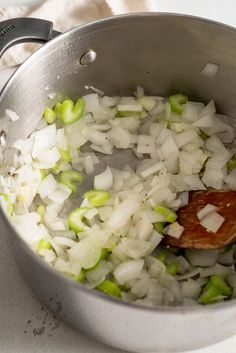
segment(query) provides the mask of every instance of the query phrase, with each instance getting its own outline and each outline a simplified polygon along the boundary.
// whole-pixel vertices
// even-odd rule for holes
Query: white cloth
[[[110,16],[122,13],[144,11],[148,11],[150,8],[150,1],[144,0],[59,0],[45,0],[39,5],[32,8],[29,8],[25,6],[21,7],[14,7],[0,8],[0,21],[10,18],[17,17],[33,17],[45,19],[52,21],[54,24],[54,29],[63,32],[83,23]],[[21,63],[39,46],[34,44],[21,44],[10,49],[6,52],[0,61],[0,67],[5,66],[11,66]]]

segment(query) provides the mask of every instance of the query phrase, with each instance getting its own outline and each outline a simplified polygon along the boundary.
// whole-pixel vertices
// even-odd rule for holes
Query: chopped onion
[[[216,212],[210,212],[212,213],[208,213],[200,222],[201,225],[209,231],[216,233],[220,228],[223,223],[224,223],[225,219],[225,218],[221,216],[221,215]]]

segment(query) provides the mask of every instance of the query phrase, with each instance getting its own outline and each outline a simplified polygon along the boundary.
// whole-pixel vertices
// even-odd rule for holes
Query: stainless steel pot
[[[6,134],[7,144],[11,145],[16,138],[25,137],[37,124],[47,100],[48,92],[56,92],[61,96],[68,96],[73,98],[86,93],[84,85],[92,85],[103,90],[109,95],[127,95],[133,93],[137,85],[143,86],[148,94],[166,95],[176,91],[184,91],[194,99],[216,101],[218,110],[232,116],[236,115],[236,29],[199,18],[175,15],[149,13],[115,17],[102,20],[81,26],[61,35],[49,42],[28,59],[11,78],[1,93],[0,102],[0,117],[8,107],[22,117],[10,127],[3,126],[0,119],[1,129],[7,129]],[[53,310],[57,311],[60,317],[87,335],[110,346],[135,352],[177,352],[209,345],[225,339],[236,333],[236,301],[202,307],[186,307],[149,309],[130,305],[109,298],[95,291],[90,291],[57,273],[33,253],[14,230],[1,211],[1,216],[5,221],[16,262],[26,280],[42,301]],[[58,34],[52,30],[52,23],[33,19],[15,19],[0,24],[0,52],[2,53],[10,46],[22,41],[47,41]],[[219,64],[219,71],[215,78],[206,77],[201,72],[207,63]],[[1,132],[0,142],[4,140],[4,132]]]

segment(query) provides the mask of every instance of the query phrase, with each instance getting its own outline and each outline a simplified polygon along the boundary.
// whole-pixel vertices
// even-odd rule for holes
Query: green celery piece
[[[54,123],[57,117],[57,113],[56,115],[55,111],[48,107],[46,107],[44,111],[43,116],[47,123],[50,124]]]
[[[81,283],[85,281],[85,275],[86,271],[83,269],[82,268],[79,274],[80,275],[75,276],[74,278],[77,282]]]
[[[70,171],[64,171],[59,174],[59,182],[62,183],[71,189],[71,190],[74,194],[77,190],[77,185],[76,187],[75,183],[80,183],[83,181],[83,177],[80,172],[72,170],[68,170]]]
[[[160,253],[156,255],[156,258],[163,263],[165,263],[166,260],[168,256],[169,255],[167,251],[161,251]]]
[[[236,157],[235,157],[231,159],[227,162],[227,168],[230,172],[231,171],[236,168]]]
[[[61,103],[60,110],[59,119],[66,124],[71,124],[75,122],[80,119],[83,115],[84,111],[85,103],[83,98],[79,98],[75,104],[70,100],[65,100]]]
[[[47,240],[42,238],[43,239],[40,239],[38,243],[37,250],[40,251],[42,249],[52,249],[52,247],[51,243]]]
[[[61,171],[61,162],[59,161],[57,162],[56,162],[54,166],[51,168],[50,167],[50,172],[55,175],[58,175]]]
[[[11,203],[10,202],[7,206],[7,212],[8,216],[12,216],[13,214],[14,209],[14,205]]]
[[[66,162],[70,162],[71,160],[71,155],[69,150],[58,149],[62,160]]]
[[[91,205],[95,207],[97,207],[102,206],[106,204],[110,197],[110,194],[106,191],[101,190],[97,190],[91,189],[83,194],[83,197],[87,198]]]
[[[96,269],[99,265],[101,261],[101,260],[105,260],[110,253],[110,252],[107,248],[103,248],[101,251],[99,259],[97,263],[86,271],[86,272],[89,271]]]
[[[39,215],[41,219],[41,223],[43,220],[43,219],[45,212],[45,206],[43,205],[39,205],[41,206],[38,206],[36,211]]]
[[[200,304],[208,304],[216,302],[218,297],[222,295],[222,293],[220,289],[211,283],[211,281],[209,281],[203,290],[201,295],[200,296],[198,300]]]
[[[154,224],[154,228],[159,234],[163,234],[164,226],[164,222],[155,222]]]
[[[183,111],[183,104],[184,104],[188,101],[188,97],[185,95],[181,93],[177,93],[179,94],[172,95],[168,97],[168,100],[170,104],[172,111],[180,115]]]
[[[115,117],[122,118],[127,117],[134,116],[139,118],[140,116],[140,112],[124,111],[117,111],[116,115],[115,116]]]
[[[48,174],[48,170],[42,169],[38,170],[40,171],[40,176],[42,181]]]
[[[177,214],[175,212],[168,208],[164,206],[160,205],[156,205],[154,208],[154,211],[158,213],[164,217],[166,221],[170,223],[174,223],[175,222],[177,218]]]
[[[6,202],[10,202],[10,198],[8,194],[4,193],[2,193],[1,191],[0,196],[2,196]]]
[[[209,137],[207,134],[202,131],[201,130],[200,136],[202,139],[203,140],[207,140]]]
[[[106,259],[110,253],[110,252],[107,248],[103,248],[101,251],[101,252],[100,256],[99,261]]]
[[[232,289],[226,282],[222,277],[216,275],[212,275],[210,279],[210,280],[214,286],[216,286],[222,292],[220,293],[226,296],[231,296],[232,294]]]
[[[110,280],[104,280],[101,284],[96,287],[99,291],[101,291],[110,296],[117,297],[121,297],[121,291],[119,287],[113,282]]]
[[[68,217],[68,222],[69,228],[75,232],[76,233],[82,232],[84,229],[83,217],[85,213],[90,209],[88,208],[78,208],[73,211],[72,211]]]
[[[170,264],[166,265],[166,272],[170,275],[175,276],[177,274],[178,270],[178,265],[175,263]]]

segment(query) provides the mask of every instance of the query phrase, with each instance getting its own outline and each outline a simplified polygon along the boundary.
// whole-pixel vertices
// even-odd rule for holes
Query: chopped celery
[[[58,118],[60,118],[60,112],[62,103],[58,102],[55,104],[55,105],[53,110]]]
[[[96,287],[98,290],[103,292],[108,295],[116,297],[120,297],[121,295],[121,291],[119,287],[114,283],[110,280],[104,280],[101,284]]]
[[[140,117],[140,112],[134,111],[136,112],[128,111],[117,111],[116,115],[115,116],[119,118],[129,117],[131,116]]]
[[[61,158],[63,161],[70,162],[71,160],[71,155],[69,150],[58,149],[61,156]]]
[[[56,115],[55,111],[48,107],[46,107],[44,111],[44,112],[43,116],[47,123],[50,124],[54,123],[57,117],[57,113]]]
[[[39,240],[37,249],[38,251],[38,252],[42,249],[51,249],[52,247],[51,243],[49,243],[51,242],[43,238]]]
[[[12,216],[14,209],[14,205],[11,203],[10,202],[7,206],[7,214],[10,216]]]
[[[216,275],[212,275],[210,281],[211,279],[212,284],[214,285],[222,291],[220,292],[224,295],[229,296],[232,294],[232,288],[228,286],[228,285],[225,280],[221,277]]]
[[[14,208],[14,206],[11,202],[10,204],[10,198],[8,194],[4,193],[0,193],[0,196],[2,196],[4,200],[7,204],[7,214],[10,216],[12,216]]]
[[[88,211],[88,208],[78,208],[73,211],[72,211],[68,217],[68,222],[70,229],[74,231],[76,233],[82,232],[83,231],[85,226],[83,222],[83,218],[84,214]]]
[[[10,202],[10,198],[8,194],[4,193],[0,193],[0,196],[2,196],[6,202]]]
[[[45,206],[43,205],[39,205],[41,206],[38,206],[36,211],[39,215],[41,219],[41,223],[43,220],[43,219],[45,212]]]
[[[178,265],[175,263],[170,264],[166,265],[166,272],[170,275],[175,276],[177,274],[178,270]]]
[[[40,170],[40,176],[42,181],[48,174],[48,171],[44,169],[40,169],[39,172]]]
[[[213,275],[208,282],[204,288],[202,293],[199,298],[199,303],[202,304],[207,304],[215,302],[220,298],[224,297],[228,297],[232,295],[232,289],[228,285],[223,278],[219,276]]]
[[[75,122],[81,118],[84,112],[85,103],[83,98],[79,98],[75,104],[70,100],[64,100],[61,104],[60,108],[59,109],[59,119],[66,124],[71,124]]]
[[[236,168],[236,157],[235,157],[231,159],[227,162],[227,168],[230,172],[231,171],[235,168]]]
[[[154,223],[154,228],[159,234],[163,234],[164,227],[164,223],[162,222],[158,222]]]
[[[199,298],[199,303],[202,304],[208,304],[216,302],[219,296],[220,297],[222,295],[221,291],[219,288],[215,286],[209,281],[205,288],[204,288],[202,293]]]
[[[72,170],[68,170],[70,171],[64,171],[59,174],[59,181],[71,189],[74,194],[77,190],[77,185],[76,187],[75,183],[81,183],[83,180],[83,178],[80,172]]]
[[[207,134],[202,131],[201,130],[200,136],[202,139],[203,140],[207,140],[209,137]]]
[[[106,259],[107,257],[110,253],[110,252],[107,248],[103,248],[101,251],[101,252],[100,256],[99,261]]]
[[[169,254],[167,253],[169,252],[162,250],[164,251],[159,252],[156,256],[157,259],[163,263],[165,263],[166,260]]]
[[[59,160],[51,169],[50,167],[50,172],[55,175],[58,175],[61,171],[61,163]]]
[[[86,197],[92,206],[97,207],[105,205],[108,200],[109,200],[110,196],[110,194],[106,191],[100,190],[96,190],[92,189],[86,192],[85,192],[83,196]]]
[[[74,278],[77,282],[81,283],[84,282],[85,278],[85,273],[87,272],[83,269],[82,268],[79,274],[80,275],[75,276]]]
[[[177,114],[181,114],[183,111],[183,104],[184,104],[188,101],[188,97],[185,95],[181,93],[177,94],[169,96],[168,100],[170,104],[172,111],[176,113]]]
[[[166,221],[170,223],[174,223],[175,222],[177,218],[177,214],[173,211],[170,209],[166,207],[161,205],[158,205],[154,207],[154,211],[158,213],[164,217]]]

